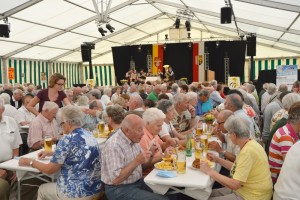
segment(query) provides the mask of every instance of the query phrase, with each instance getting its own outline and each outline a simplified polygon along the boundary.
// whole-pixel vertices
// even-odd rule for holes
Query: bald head
[[[144,122],[142,118],[137,115],[133,114],[128,114],[124,119],[121,124],[121,128],[123,132],[131,141],[135,143],[139,143],[141,139],[144,134],[143,130],[144,126]]]

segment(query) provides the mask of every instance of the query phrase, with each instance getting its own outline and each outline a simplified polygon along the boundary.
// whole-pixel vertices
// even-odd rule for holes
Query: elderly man
[[[262,95],[261,100],[261,112],[264,112],[265,107],[267,106],[270,100],[270,98],[277,90],[277,88],[275,84],[273,83],[269,83],[268,86],[267,91]]]
[[[26,107],[34,96],[31,94],[26,94],[23,98],[23,102],[21,108],[18,109],[15,118],[16,122],[17,121],[22,139],[23,143],[20,147],[20,155],[28,154],[29,150],[27,142],[28,134],[28,129],[26,129],[20,128],[20,126],[22,126],[29,125],[31,122],[35,117],[35,115],[28,110],[27,109]]]
[[[269,161],[270,167],[273,183],[276,183],[279,174],[287,153],[292,146],[299,140],[299,136],[298,135],[300,131],[300,117],[299,113],[300,107],[300,102],[296,102],[291,106],[289,110],[287,124],[276,131],[271,141],[269,149]]]
[[[230,139],[226,129],[225,130],[224,124],[229,117],[233,115],[233,112],[229,110],[222,110],[218,115],[216,119],[217,119],[217,125],[218,125],[217,129],[218,129],[215,133],[220,140],[224,143],[226,143],[226,149],[224,149],[220,146],[218,142],[214,141],[210,142],[208,147],[216,151],[220,154],[220,156],[232,162],[234,162],[237,154],[238,154],[240,150],[238,146],[232,143],[232,142]]]
[[[52,137],[52,141],[57,141],[56,135],[58,134],[58,130],[57,123],[55,119],[56,115],[58,111],[58,106],[56,103],[47,101],[49,102],[45,102],[44,107],[43,105],[42,111],[37,117],[33,119],[30,125],[29,129],[28,138],[27,143],[28,141],[28,146],[33,150],[37,150],[41,148],[43,144],[43,140],[46,135]]]
[[[95,129],[102,116],[102,114],[97,114],[97,112],[100,113],[102,113],[103,109],[102,102],[99,100],[94,100],[90,102],[89,105],[90,112],[95,111],[96,114],[94,115],[89,114],[85,114],[83,120],[83,128],[88,129],[91,131]]]
[[[11,100],[10,104],[16,108],[17,109],[19,109],[22,105],[22,103],[23,91],[19,89],[15,89],[17,90],[14,90],[13,95],[11,99]]]
[[[143,106],[144,104],[143,100],[140,95],[131,95],[128,103],[129,111],[134,111],[132,110],[143,112],[144,110]]]
[[[10,98],[9,94],[5,93],[3,93],[0,95],[4,101],[5,105],[4,104],[5,110],[3,114],[4,116],[8,116],[13,118],[15,117],[17,113],[17,109],[13,106],[10,103],[11,98]]]
[[[254,123],[255,123],[247,114],[243,109],[243,101],[241,97],[237,94],[231,94],[226,96],[226,100],[224,105],[225,109],[231,110],[234,114],[236,116],[244,119],[249,127],[250,131],[250,137],[254,139],[255,137]]]
[[[112,93],[110,88],[105,88],[103,92],[103,94],[101,98],[101,100],[105,105],[106,106],[111,104],[111,102],[110,98],[112,94]]]
[[[143,151],[139,143],[144,134],[143,130],[144,126],[143,120],[139,116],[132,114],[128,114],[124,119],[119,130],[106,142],[102,152],[101,178],[105,185],[105,193],[108,199],[113,200],[144,199],[142,200],[153,200],[168,199],[161,195],[153,193],[149,187],[143,182],[142,175],[142,168],[148,168],[151,163],[151,156],[152,154],[150,150]]]
[[[199,94],[199,96],[196,108],[196,115],[199,116],[200,116],[212,110],[213,108],[213,107],[210,100],[209,95],[209,91],[205,89],[202,89]]]
[[[155,102],[159,101],[158,100],[158,95],[160,94],[161,90],[161,85],[155,85],[153,90],[149,95],[148,93],[147,99],[149,99]]]
[[[4,104],[4,102],[2,98],[0,98],[0,138],[1,136],[0,143],[0,163],[11,159],[15,156],[19,156],[19,145],[22,144],[22,141],[17,124],[13,118],[7,116],[3,116],[3,113],[5,109]],[[10,184],[15,181],[15,173],[10,172],[3,169],[0,169],[0,199],[3,200],[7,200],[9,199],[10,189]]]
[[[26,158],[22,158],[18,161],[20,166],[30,166],[37,169],[46,174],[53,174],[58,172],[57,183],[47,183],[40,186],[38,193],[38,200],[67,200],[74,199],[79,200],[98,199],[101,187],[101,165],[100,161],[101,157],[100,150],[96,139],[88,132],[81,128],[82,124],[83,114],[79,107],[69,105],[61,109],[61,127],[66,135],[60,140],[56,147],[55,152],[43,151],[38,154],[39,159],[43,159],[47,156],[52,156],[50,162],[46,164],[35,159]]]
[[[181,93],[178,93],[178,94],[174,96],[174,106],[177,113],[176,117],[172,120],[172,123],[177,132],[184,132],[190,130],[191,128],[192,117],[193,117],[194,120],[195,116],[195,109],[193,115],[193,116],[191,116],[191,114],[188,109],[189,109],[189,102],[188,98],[185,94]]]
[[[272,183],[269,169],[268,168],[268,163],[267,156],[262,146],[255,141],[250,139],[249,128],[246,121],[239,117],[231,116],[225,123],[225,128],[228,132],[230,138],[234,144],[239,146],[241,150],[237,156],[235,162],[231,162],[223,159],[213,154],[208,154],[209,159],[217,163],[230,170],[230,177],[223,176],[216,171],[210,168],[207,163],[202,161],[201,164],[200,170],[207,174],[216,181],[217,181],[226,187],[212,191],[211,196],[208,200],[218,200],[222,199],[235,200],[246,200],[259,199],[264,200],[271,199],[272,193]]]

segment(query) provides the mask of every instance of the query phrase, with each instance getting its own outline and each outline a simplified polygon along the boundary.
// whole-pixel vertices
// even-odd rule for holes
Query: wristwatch
[[[35,159],[31,159],[30,163],[29,163],[32,168],[33,162]]]
[[[221,150],[223,151],[219,152],[220,157],[224,157],[224,156],[226,152],[226,150]]]

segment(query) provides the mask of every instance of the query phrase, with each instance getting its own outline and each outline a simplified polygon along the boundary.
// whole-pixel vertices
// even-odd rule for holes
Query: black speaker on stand
[[[231,7],[222,7],[221,10],[221,24],[230,24],[231,22],[232,11]]]
[[[256,36],[254,35],[250,35],[246,37],[247,45],[247,56],[256,56]]]

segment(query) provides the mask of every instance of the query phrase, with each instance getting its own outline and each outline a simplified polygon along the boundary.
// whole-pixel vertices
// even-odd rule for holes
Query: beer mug
[[[100,134],[103,134],[105,130],[105,125],[104,121],[100,121],[102,122],[99,122],[98,127],[98,131],[99,129]]]
[[[207,135],[201,135],[200,138],[201,148],[202,148],[204,153],[207,153],[208,149],[208,139]]]
[[[177,167],[177,173],[184,174],[182,173],[186,173],[186,151],[184,150],[177,150],[177,159],[176,163]]]
[[[202,157],[202,150],[200,142],[200,138],[198,137],[197,137],[195,139],[195,158],[197,159],[201,159]]]
[[[93,136],[96,138],[100,137],[99,136],[99,132],[96,128],[96,130],[93,130]]]
[[[44,150],[48,152],[52,152],[52,137],[50,135],[46,135],[45,137],[44,135]]]
[[[200,122],[197,126],[196,130],[196,134],[199,135],[199,136],[203,134],[203,124],[201,123]]]

